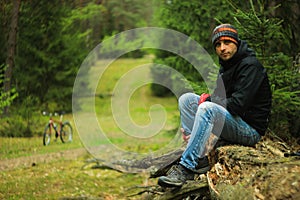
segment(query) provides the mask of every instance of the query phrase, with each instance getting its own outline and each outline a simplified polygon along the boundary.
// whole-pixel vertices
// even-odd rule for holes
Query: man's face
[[[215,46],[216,52],[219,57],[223,60],[226,61],[232,58],[237,51],[237,45],[234,43],[228,40],[221,40],[223,41],[218,41]]]

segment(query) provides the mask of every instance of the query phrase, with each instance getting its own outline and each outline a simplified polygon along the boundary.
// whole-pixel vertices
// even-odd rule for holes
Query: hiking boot
[[[168,171],[167,176],[161,176],[158,180],[158,185],[162,186],[163,187],[180,187],[188,180],[193,180],[194,178],[194,172],[193,172],[190,170],[179,164],[177,165],[175,165]]]
[[[195,170],[193,170],[195,173],[200,174],[204,174],[211,169],[209,161],[207,156],[204,157],[200,159],[199,158],[198,164]]]

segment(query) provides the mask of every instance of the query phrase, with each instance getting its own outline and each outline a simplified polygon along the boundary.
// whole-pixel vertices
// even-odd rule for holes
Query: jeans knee
[[[193,93],[186,93],[182,95],[181,95],[178,100],[179,107],[183,107],[182,106],[190,104],[191,101],[193,101],[191,100],[195,98],[195,94]]]
[[[199,109],[211,110],[219,106],[215,103],[207,101],[204,102],[199,105]]]
[[[199,105],[198,109],[198,113],[207,113],[212,116],[220,116],[224,115],[224,114],[226,110],[226,109],[219,105],[215,103],[211,102],[207,101],[209,102],[204,102]]]

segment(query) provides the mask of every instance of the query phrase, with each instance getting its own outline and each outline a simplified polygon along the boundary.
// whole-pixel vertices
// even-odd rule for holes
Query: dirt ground
[[[78,157],[86,155],[87,153],[86,149],[82,148],[77,148],[79,149],[75,149],[57,152],[56,153],[42,154],[30,156],[21,157],[12,159],[0,160],[0,171],[9,170],[11,170],[20,167],[30,167],[36,165],[40,163],[46,163],[61,159],[68,160],[72,160],[78,158]]]

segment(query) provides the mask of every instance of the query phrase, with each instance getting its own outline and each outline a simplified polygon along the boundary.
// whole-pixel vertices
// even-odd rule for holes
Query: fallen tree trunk
[[[298,156],[284,157],[284,151],[289,150],[284,148],[280,142],[273,142],[270,140],[265,140],[257,144],[256,148],[240,146],[227,146],[216,149],[216,157],[214,158],[216,162],[212,170],[208,174],[208,178],[210,181],[210,188],[216,195],[217,199],[300,199],[300,160]]]
[[[262,199],[300,199],[300,160],[299,156],[295,156],[285,157],[283,153],[291,150],[283,143],[279,141],[273,141],[266,139],[257,144],[255,148],[236,145],[230,145],[218,147],[210,154],[210,161],[213,167],[203,178],[203,174],[200,180],[190,181],[181,188],[166,189],[158,187],[151,191],[158,191],[150,193],[146,196],[147,191],[143,192],[143,199],[205,199]],[[166,169],[159,169],[160,173]]]
[[[262,200],[267,199],[300,199],[300,158],[299,154],[291,151],[296,149],[291,148],[280,140],[272,139],[266,137],[254,147],[249,147],[234,145],[223,144],[217,147],[210,153],[209,158],[212,168],[206,175],[202,175],[193,181],[189,181],[180,188],[161,188],[159,185],[151,186],[136,187],[131,196],[135,197],[139,196],[139,199],[150,199],[158,200],[165,199],[220,199],[258,199]],[[179,149],[159,157],[147,157],[141,160],[133,160],[127,167],[126,162],[121,162],[115,161],[113,169],[118,169],[124,172],[130,172],[128,169],[136,168],[150,171],[149,178],[156,178],[165,174],[171,166],[179,161],[183,149]],[[97,162],[97,167],[103,167],[99,159]]]

